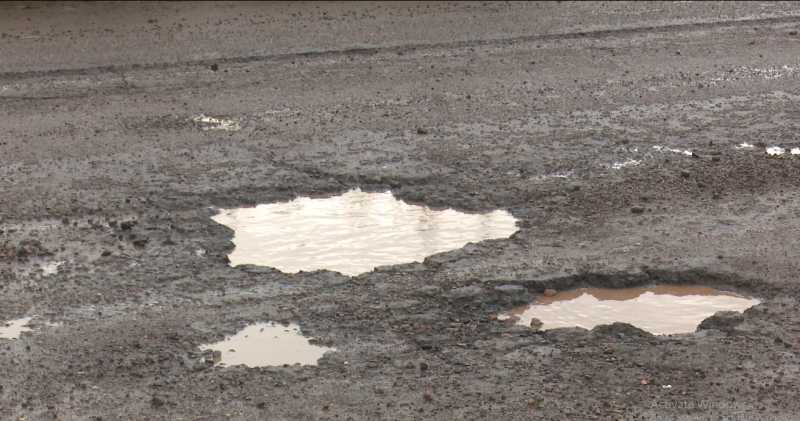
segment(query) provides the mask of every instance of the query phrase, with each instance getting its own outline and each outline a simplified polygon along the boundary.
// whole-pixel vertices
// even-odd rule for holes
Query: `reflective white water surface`
[[[715,290],[707,287],[685,286],[657,286],[649,287],[618,289],[604,289],[592,288],[559,292],[553,297],[537,296],[539,303],[529,306],[521,307],[506,314],[517,319],[519,324],[530,325],[532,319],[538,319],[543,323],[542,330],[563,327],[582,327],[591,330],[594,326],[619,322],[627,323],[657,335],[695,332],[700,322],[717,312],[725,310],[742,311],[760,303],[758,299]]]
[[[212,219],[235,230],[233,241],[236,247],[229,257],[232,265],[251,264],[273,267],[287,273],[326,269],[353,276],[369,271],[378,266],[422,261],[426,256],[459,248],[471,242],[508,237],[517,231],[516,219],[507,211],[496,211],[488,213],[467,213],[454,210],[434,210],[427,207],[405,203],[394,198],[391,192],[367,193],[356,189],[339,196],[320,198],[301,197],[290,202],[260,205],[253,207],[224,210]]]
[[[229,366],[244,365],[251,367],[278,366],[288,364],[316,365],[317,360],[323,356],[326,351],[335,351],[335,349],[310,344],[308,339],[302,336],[297,325],[284,326],[279,324],[271,324],[263,323],[249,326],[233,336],[214,344],[201,346],[200,349],[209,349],[221,352],[218,363]]]
[[[24,326],[32,320],[32,316],[20,319],[12,320],[5,322],[0,322],[0,339],[18,339],[22,332],[30,331],[34,330]]]

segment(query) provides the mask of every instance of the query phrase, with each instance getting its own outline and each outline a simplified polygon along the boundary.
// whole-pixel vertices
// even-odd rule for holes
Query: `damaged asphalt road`
[[[31,329],[16,340],[0,340],[0,418],[17,420],[428,419],[634,419],[681,416],[790,415],[800,413],[792,385],[800,376],[797,283],[800,155],[796,157],[800,78],[797,59],[799,6],[792,3],[547,3],[113,4],[32,2],[2,4],[0,32],[0,321],[32,317]],[[382,267],[354,278],[327,271],[286,274],[267,267],[227,265],[233,231],[210,220],[221,209],[356,189],[391,192],[400,199],[478,211],[504,209],[517,217],[520,230],[508,239],[486,241],[426,258],[423,263]],[[655,337],[626,324],[540,332],[489,317],[525,303],[546,288],[619,287],[654,284],[703,285],[759,297],[763,302],[740,315],[722,314],[706,320],[697,333]],[[209,364],[199,346],[220,340],[254,322],[296,322],[318,344],[337,348],[313,366],[221,367]],[[675,406],[685,401],[718,403],[717,408]]]

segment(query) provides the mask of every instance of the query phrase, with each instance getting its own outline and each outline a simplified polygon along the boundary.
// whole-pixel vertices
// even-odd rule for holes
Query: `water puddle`
[[[631,166],[636,166],[640,164],[642,162],[636,160],[630,159],[630,160],[623,162],[619,162],[615,163],[610,167],[613,169],[618,170],[624,167]]]
[[[301,197],[290,202],[260,205],[253,207],[224,210],[212,219],[235,230],[233,242],[237,247],[228,255],[232,266],[250,264],[273,267],[286,273],[324,269],[336,271],[348,276],[355,276],[381,266],[421,261],[427,256],[460,248],[468,243],[491,239],[507,238],[517,231],[516,219],[507,211],[496,211],[488,213],[465,213],[451,209],[437,210],[396,200],[390,192],[366,193],[356,189],[339,196],[320,198]]]
[[[544,181],[550,179],[567,179],[572,176],[574,171],[570,170],[571,171],[552,173],[553,174],[548,174],[537,176],[531,176],[529,180],[539,182]]]
[[[4,322],[0,322],[0,339],[18,339],[22,332],[33,331],[31,328],[25,327],[32,319],[32,317],[23,318]]]
[[[596,288],[559,292],[551,297],[540,295],[536,304],[522,307],[506,313],[505,317],[513,317],[518,324],[531,325],[532,320],[537,319],[542,322],[541,330],[564,327],[582,327],[591,330],[594,326],[619,322],[625,322],[656,335],[694,332],[700,323],[718,311],[728,310],[742,311],[761,302],[752,298],[705,287],[683,286],[655,286],[623,289],[602,289]]]
[[[211,117],[203,115],[201,115],[193,119],[197,123],[198,123],[203,130],[213,130],[236,131],[240,129],[239,123],[237,121],[220,118]]]
[[[60,266],[66,262],[63,261],[54,261],[41,266],[42,272],[43,270],[42,276],[48,276],[53,275],[57,273]]]
[[[767,154],[773,156],[778,155],[782,155],[785,151],[785,149],[781,147],[774,146],[766,149]]]
[[[235,335],[215,344],[201,346],[200,349],[214,351],[214,362],[228,366],[243,365],[250,367],[279,366],[287,364],[292,365],[298,363],[304,365],[314,365],[328,351],[336,351],[336,349],[319,346],[311,344],[308,339],[302,336],[298,326],[292,324],[285,326],[273,323],[263,323],[248,326]]]
[[[652,147],[658,151],[666,151],[674,153],[676,153],[688,156],[692,156],[693,152],[690,150],[683,150],[664,147],[657,145]]]

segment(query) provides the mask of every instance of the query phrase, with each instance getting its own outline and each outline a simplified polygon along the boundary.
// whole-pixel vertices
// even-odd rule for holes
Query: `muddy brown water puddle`
[[[505,210],[486,213],[466,213],[451,209],[439,210],[407,203],[394,198],[391,192],[369,193],[356,189],[339,196],[320,198],[301,197],[289,202],[262,205],[226,210],[213,217],[215,221],[235,230],[233,242],[237,247],[228,255],[232,265],[251,264],[273,267],[285,273],[326,269],[352,277],[380,266],[422,261],[427,256],[460,248],[468,243],[491,239],[507,238],[517,231],[516,219]]]
[[[243,365],[251,367],[278,366],[286,364],[293,365],[298,363],[304,365],[314,365],[327,351],[336,351],[336,349],[319,346],[311,344],[307,338],[301,335],[299,326],[291,324],[287,326],[271,323],[263,323],[248,326],[237,334],[215,344],[201,346],[200,350],[213,350],[214,362],[228,366]]]
[[[618,322],[628,323],[656,335],[685,333],[694,332],[700,323],[718,311],[728,310],[741,311],[760,303],[757,299],[705,287],[685,286],[656,286],[624,289],[602,289],[596,288],[559,292],[554,297],[537,296],[538,303],[516,309],[504,315],[516,319],[518,324],[530,325],[533,318],[542,321],[541,330],[564,327],[579,327],[590,329],[596,326]]]

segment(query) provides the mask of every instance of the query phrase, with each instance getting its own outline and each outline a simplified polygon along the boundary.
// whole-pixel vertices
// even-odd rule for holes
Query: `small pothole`
[[[210,351],[211,361],[225,366],[245,365],[249,367],[259,367],[301,364],[302,365],[316,365],[317,361],[328,351],[336,351],[336,349],[311,344],[308,338],[302,336],[299,326],[292,324],[287,326],[273,323],[262,323],[248,326],[235,335],[217,343],[201,346],[201,350]]]
[[[285,273],[326,269],[352,277],[371,270],[376,267],[421,261],[427,256],[457,249],[471,242],[508,237],[517,231],[516,220],[509,212],[499,210],[487,213],[465,212],[450,209],[438,210],[397,200],[390,191],[370,193],[355,189],[341,195],[319,198],[302,197],[287,202],[224,210],[212,219],[235,230],[233,241],[236,247],[228,256],[232,265],[250,264],[273,267]]]
[[[219,118],[201,115],[193,119],[203,130],[213,130],[234,131],[238,131],[240,128],[239,122],[232,120],[223,118]]]
[[[549,329],[565,327],[579,327],[591,329],[596,326],[620,322],[627,323],[656,335],[687,333],[694,332],[702,321],[720,311],[742,311],[760,303],[758,299],[706,287],[690,286],[653,286],[621,289],[609,289],[591,288],[558,292],[553,296],[537,295],[538,302],[505,313],[500,318],[514,318],[517,324],[529,325],[543,329]]]
[[[18,339],[22,332],[32,331],[34,330],[25,326],[32,320],[32,316],[20,319],[12,320],[5,322],[0,322],[0,339]]]

